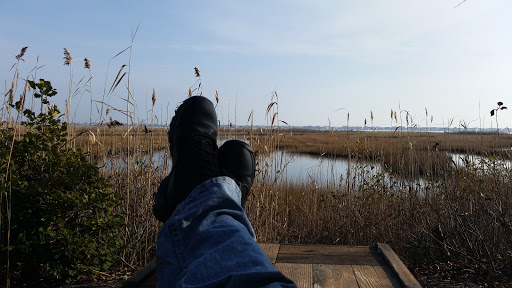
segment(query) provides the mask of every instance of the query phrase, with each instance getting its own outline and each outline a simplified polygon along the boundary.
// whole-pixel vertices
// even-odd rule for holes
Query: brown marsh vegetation
[[[402,169],[394,169],[390,166],[378,173],[371,173],[371,165],[361,165],[356,173],[342,175],[349,180],[338,185],[320,186],[314,181],[309,184],[299,184],[265,177],[256,186],[247,211],[261,241],[275,242],[308,243],[350,245],[369,245],[381,241],[389,243],[426,286],[434,278],[457,281],[510,283],[512,231],[511,213],[512,176],[509,163],[498,161],[504,154],[495,152],[503,143],[495,141],[497,135],[474,135],[410,133],[399,138],[391,132],[380,133],[364,132],[344,132],[339,135],[322,132],[308,132],[301,135],[297,132],[275,131],[274,137],[261,142],[262,146],[273,147],[268,141],[277,142],[275,138],[280,137],[279,143],[286,149],[293,147],[298,151],[317,154],[330,153],[340,155],[340,150],[355,163],[365,161],[384,167],[389,163],[398,163]],[[445,151],[461,152],[461,148],[489,157],[480,164],[467,162],[462,166],[455,166]],[[266,169],[272,169],[272,160],[263,160],[262,174],[271,175]],[[431,141],[442,143],[435,149],[429,149]],[[376,155],[399,155],[399,157],[387,159]],[[426,174],[421,172],[422,167],[430,168]],[[367,153],[371,148],[376,154]],[[304,142],[308,148],[300,148]],[[415,141],[413,146],[409,145],[411,140]],[[434,282],[432,288],[440,283]]]
[[[509,159],[512,138],[507,134],[429,133],[397,130],[392,132],[316,131],[278,128],[279,119],[277,93],[266,111],[267,129],[220,128],[219,137],[246,139],[256,150],[258,161],[258,174],[248,201],[246,210],[260,242],[303,243],[346,245],[373,245],[377,242],[387,242],[427,287],[431,278],[490,283],[510,283],[512,272],[512,172],[509,166],[497,160]],[[161,179],[169,172],[167,129],[148,124],[133,124],[132,118],[127,117],[123,126],[93,125],[89,127],[70,127],[68,145],[89,154],[91,162],[97,162],[101,172],[107,179],[114,193],[121,195],[121,203],[114,212],[124,216],[122,236],[125,247],[118,257],[117,269],[131,271],[151,261],[155,253],[157,232],[161,226],[152,215],[153,196]],[[322,186],[313,181],[309,184],[298,184],[279,177],[277,171],[286,166],[275,156],[280,150],[333,157],[344,157],[355,163],[364,161],[373,165],[360,165],[357,171],[341,176],[350,180],[338,185]],[[454,166],[447,152],[484,155],[484,163],[478,164],[468,161],[462,166]],[[2,117],[9,119],[1,128],[14,127],[16,137],[24,133],[16,119],[4,108]],[[123,66],[111,86],[116,87],[121,81]],[[376,173],[369,173],[372,166],[384,167]],[[106,119],[109,111],[102,109],[101,119]],[[130,116],[130,103],[123,112]],[[29,95],[25,83],[23,94]],[[200,90],[195,89],[188,92],[192,95]],[[107,275],[113,271],[105,271],[100,275]],[[153,93],[152,100],[154,106],[156,97]],[[7,99],[14,93],[5,93]]]

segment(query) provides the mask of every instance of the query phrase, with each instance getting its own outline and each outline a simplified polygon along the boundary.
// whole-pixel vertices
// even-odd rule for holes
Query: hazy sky
[[[305,0],[223,1],[16,1],[1,0],[0,5],[0,64],[2,91],[7,91],[14,71],[9,71],[22,47],[29,46],[24,62],[20,64],[20,75],[24,78],[35,65],[38,56],[41,67],[34,77],[50,79],[59,92],[54,101],[64,110],[64,100],[69,94],[70,67],[63,65],[63,48],[69,49],[73,58],[71,67],[75,89],[79,80],[90,75],[83,67],[83,58],[88,56],[92,65],[92,91],[94,100],[102,100],[105,84],[108,90],[121,66],[129,63],[129,50],[111,60],[118,53],[130,45],[131,35],[139,25],[132,49],[130,84],[140,120],[145,119],[150,106],[152,89],[156,91],[155,113],[159,119],[187,96],[189,88],[195,84],[194,67],[201,69],[203,94],[215,102],[215,91],[219,92],[218,118],[225,124],[228,120],[245,125],[252,110],[256,124],[265,124],[265,112],[274,90],[279,96],[279,117],[291,125],[346,125],[348,112],[351,126],[371,125],[370,113],[374,115],[373,125],[391,126],[390,111],[408,111],[417,125],[447,126],[453,119],[452,127],[464,121],[473,127],[497,125],[489,113],[499,100],[512,107],[512,0],[468,0],[455,9],[460,0],[407,0],[309,1]],[[85,91],[73,97],[72,104],[78,121],[89,121],[90,93]],[[127,97],[126,78],[107,102],[117,108],[126,109],[122,99]],[[512,126],[512,111],[499,111],[499,127]],[[125,117],[118,113],[111,113],[114,118],[125,122]],[[405,126],[405,112],[401,114]]]

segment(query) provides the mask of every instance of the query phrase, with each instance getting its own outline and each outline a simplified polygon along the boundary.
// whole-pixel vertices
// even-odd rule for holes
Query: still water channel
[[[324,156],[314,156],[306,154],[301,154],[285,152],[275,152],[267,157],[260,157],[257,160],[258,177],[264,177],[271,180],[277,179],[280,182],[289,182],[309,184],[314,183],[318,185],[337,185],[350,174],[355,174],[356,170],[364,169],[376,172],[380,171],[381,166],[359,161],[350,161],[346,158],[335,158]],[[171,162],[167,151],[158,151],[153,154],[152,161],[154,167],[162,167],[170,171]],[[126,167],[126,163],[121,158],[108,161],[105,165],[105,169],[112,169],[115,167]],[[134,161],[132,165],[147,165],[148,161],[148,155],[139,160]]]
[[[346,158],[335,158],[324,156],[317,156],[285,152],[275,152],[268,157],[260,157],[257,161],[258,177],[274,180],[277,179],[280,183],[314,184],[320,186],[341,185],[345,185],[347,181],[357,181],[356,175],[361,176],[363,172],[366,177],[371,177],[383,171],[380,163],[374,163],[358,160],[350,160]],[[481,156],[461,154],[450,154],[453,160],[452,164],[461,167],[467,167],[471,166],[487,169],[493,165],[499,165],[503,168],[511,168],[511,161],[489,161],[489,159]],[[169,154],[166,150],[153,153],[152,162],[155,167],[163,167],[170,172],[170,165]],[[123,160],[115,160],[105,164],[107,168],[115,166],[125,167]],[[147,165],[148,156],[139,161],[135,161],[135,165]],[[388,179],[388,175],[382,173],[385,179]],[[423,182],[420,178],[419,182]]]

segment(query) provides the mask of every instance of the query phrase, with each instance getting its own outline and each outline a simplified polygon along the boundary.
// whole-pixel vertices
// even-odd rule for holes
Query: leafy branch
[[[490,111],[491,117],[494,116],[496,117],[496,122],[497,130],[499,133],[498,118],[498,111],[502,110],[506,110],[508,108],[505,106],[503,106],[503,102],[499,101],[498,103],[497,101],[497,108],[493,109]]]

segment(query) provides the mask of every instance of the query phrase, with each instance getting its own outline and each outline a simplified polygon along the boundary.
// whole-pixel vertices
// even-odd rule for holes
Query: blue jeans
[[[256,242],[254,231],[243,209],[240,205],[241,193],[235,182],[230,177],[218,177],[209,180],[196,187],[190,194],[177,208],[158,233],[158,243],[156,259],[159,282],[156,287],[297,287],[292,281],[277,271]]]

